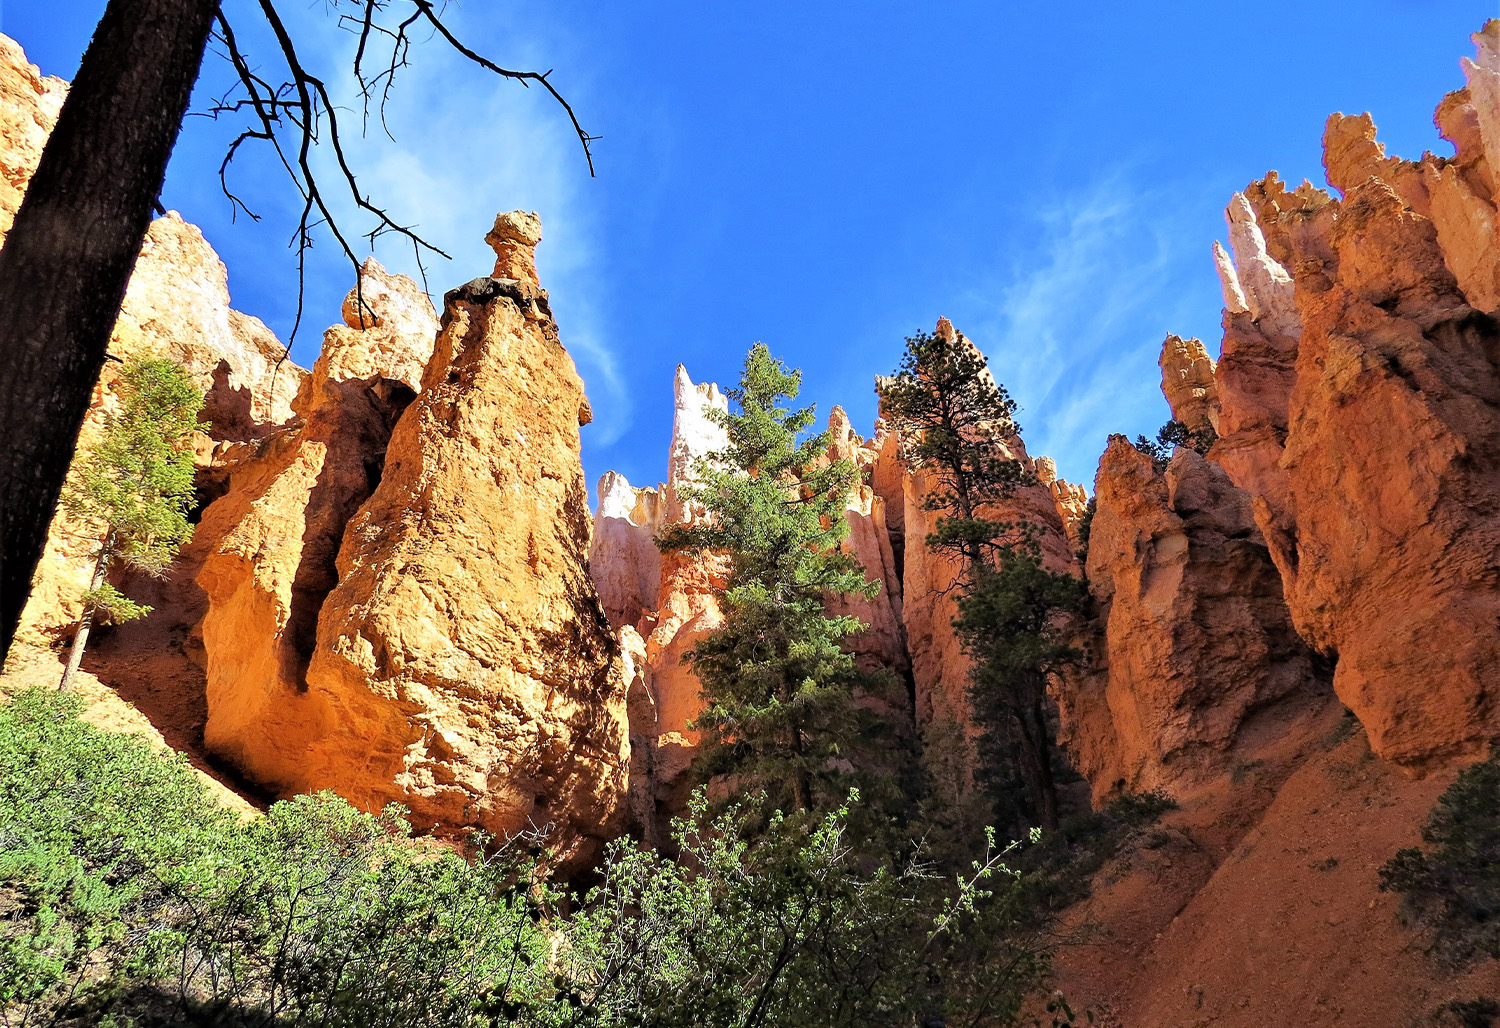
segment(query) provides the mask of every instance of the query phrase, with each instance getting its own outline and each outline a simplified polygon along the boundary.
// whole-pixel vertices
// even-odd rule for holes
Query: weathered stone
[[[308,691],[307,677],[325,601],[339,581],[337,559],[347,524],[378,485],[393,427],[414,396],[422,364],[431,356],[437,324],[425,295],[406,276],[389,276],[371,259],[362,270],[367,328],[335,325],[325,332],[323,350],[294,402],[299,419],[276,435],[234,453],[225,494],[206,509],[188,552],[201,567],[196,576],[208,599],[200,630],[205,652],[208,712],[204,743],[258,781],[287,794],[306,788],[310,752],[325,740],[333,717],[323,695]],[[348,321],[354,306],[346,300],[345,316]]]
[[[1232,486],[1226,473],[1191,450],[1180,447],[1164,475],[1124,437],[1116,435],[1100,461],[1086,573],[1097,607],[1101,635],[1088,668],[1069,675],[1058,692],[1063,741],[1076,768],[1088,778],[1096,797],[1161,788],[1179,796],[1220,775],[1256,741],[1246,722],[1287,718],[1291,711],[1322,707],[1329,693],[1309,650],[1293,630],[1277,571],[1255,526],[1249,494]]]
[[[539,280],[535,264],[535,247],[540,243],[542,236],[541,222],[535,212],[512,211],[499,214],[491,231],[486,237],[486,241],[496,251],[497,261],[492,275],[493,279],[512,279],[535,284]]]
[[[198,229],[171,212],[151,224],[111,338],[109,353],[124,360],[134,356],[162,356],[178,361],[206,395],[202,416],[211,426],[199,442],[197,457],[205,482],[233,445],[265,436],[292,416],[291,404],[307,373],[286,358],[286,351],[262,322],[230,308],[226,269]],[[50,527],[48,541],[34,577],[32,595],[21,621],[20,638],[35,642],[49,641],[69,632],[81,612],[81,596],[88,587],[92,569],[88,554],[98,542],[69,521],[65,512],[58,511]],[[110,361],[104,368],[79,436],[80,450],[87,450],[102,430],[106,413],[115,408],[119,365]],[[189,592],[196,569],[179,564],[169,579]],[[158,601],[194,605],[195,596],[166,596],[157,588]],[[178,615],[163,609],[155,618],[161,622]]]
[[[1173,419],[1185,425],[1190,431],[1199,432],[1210,429],[1217,432],[1219,416],[1218,390],[1214,378],[1216,366],[1200,340],[1168,335],[1165,339],[1159,363],[1162,373],[1162,391],[1172,411]]]
[[[721,556],[699,553],[662,554],[660,588],[655,609],[655,623],[646,640],[650,685],[656,703],[658,735],[670,733],[687,747],[696,746],[698,736],[688,725],[702,709],[701,686],[685,658],[697,642],[722,624],[722,615],[715,593],[724,587],[727,564]],[[674,416],[663,505],[663,527],[691,524],[706,516],[703,510],[683,497],[682,490],[697,479],[696,463],[727,445],[727,431],[708,416],[710,410],[728,411],[728,400],[714,383],[694,384],[681,364],[674,375]]]
[[[1070,483],[1058,477],[1055,461],[1047,457],[1039,457],[1034,460],[1035,475],[1038,481],[1050,491],[1068,541],[1075,549],[1082,544],[1081,529],[1088,512],[1089,499],[1086,489],[1081,485]]]
[[[1345,197],[1261,211],[1292,250],[1299,338],[1267,331],[1265,322],[1226,312],[1224,350],[1216,376],[1221,400],[1221,439],[1210,454],[1253,499],[1256,519],[1280,572],[1294,624],[1311,645],[1338,660],[1333,685],[1363,723],[1377,754],[1417,769],[1483,752],[1500,730],[1500,645],[1492,629],[1500,615],[1500,523],[1492,499],[1500,485],[1500,381],[1492,356],[1500,342],[1500,324],[1480,311],[1495,301],[1491,172],[1471,152],[1477,141],[1489,142],[1484,105],[1457,94],[1440,106],[1437,119],[1461,146],[1455,159],[1427,157],[1417,164],[1384,157],[1365,118],[1330,122],[1329,176]],[[1494,57],[1499,21],[1479,35],[1480,59],[1467,65],[1472,95]],[[1429,218],[1411,185],[1418,172]]]
[[[329,787],[365,806],[403,801],[419,825],[472,826],[503,835],[550,824],[559,861],[585,861],[624,821],[629,750],[625,690],[617,649],[586,568],[590,523],[580,461],[583,386],[551,320],[544,293],[527,284],[480,279],[447,294],[441,332],[418,394],[391,436],[383,477],[346,530],[338,557],[338,584],[325,601],[307,681],[308,694],[329,711],[324,734],[307,748],[299,788]]]
[[[606,472],[596,485],[599,505],[595,516],[589,562],[590,572],[612,627],[632,626],[638,631],[651,631],[642,623],[656,608],[661,586],[661,556],[656,540],[662,526],[661,488],[633,488],[625,477],[615,472]]]
[[[355,380],[369,380],[377,377],[418,389],[440,325],[430,299],[420,285],[408,276],[388,273],[372,256],[360,268],[358,285],[347,294],[342,307],[343,325],[332,326],[325,331],[321,353],[298,398],[301,406],[313,402],[309,392],[315,387]]]
[[[67,83],[57,77],[43,76],[37,67],[29,63],[20,45],[8,37],[0,35],[0,242],[10,229],[28,183],[35,171],[47,138],[54,127],[67,93]]]
[[[1294,336],[1299,332],[1291,278],[1284,267],[1269,253],[1265,236],[1249,201],[1243,193],[1235,193],[1226,211],[1229,227],[1230,247],[1234,255],[1234,285],[1253,319],[1271,333]],[[1230,285],[1225,285],[1226,298],[1232,292]]]

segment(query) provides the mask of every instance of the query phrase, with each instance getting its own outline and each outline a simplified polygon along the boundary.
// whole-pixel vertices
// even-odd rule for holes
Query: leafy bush
[[[1500,758],[1466,768],[1438,800],[1421,833],[1429,851],[1409,847],[1398,852],[1379,870],[1380,889],[1401,893],[1403,917],[1429,933],[1433,955],[1445,964],[1460,965],[1482,956],[1500,957]]]
[[[399,807],[377,816],[361,813],[328,793],[275,804],[266,816],[246,823],[214,802],[180,756],[163,757],[138,737],[102,732],[77,720],[78,701],[64,694],[30,690],[0,713],[0,1023],[32,1023],[52,1016],[84,1025],[115,1017],[122,1023],[410,1026],[489,1024],[485,1011],[518,995],[544,1004],[552,995],[534,983],[549,942],[532,914],[543,895],[513,888],[523,867],[502,858],[465,859],[412,847]]]
[[[936,1017],[978,1026],[1014,1024],[1022,999],[1043,983],[1050,963],[1022,876],[994,846],[955,881],[916,861],[896,868],[869,860],[850,846],[848,806],[821,817],[763,812],[753,802],[712,818],[701,796],[675,829],[680,855],[671,859],[621,840],[609,848],[600,883],[585,896],[565,896],[547,884],[535,863],[483,844],[471,859],[411,840],[401,808],[365,814],[327,793],[281,802],[247,823],[217,805],[180,756],[158,755],[142,739],[99,731],[78,720],[76,698],[33,689],[0,710],[0,1024],[222,1025],[474,1028],[481,1026],[782,1026],[910,1024]]]
[[[700,801],[690,818],[675,823],[681,857],[674,862],[622,842],[610,849],[602,882],[570,929],[569,975],[587,996],[588,1024],[669,1026],[804,1025],[900,1025],[939,1019],[979,1026],[1013,1024],[1022,1000],[1045,978],[1050,963],[1023,904],[1021,875],[1003,863],[1009,851],[992,848],[955,885],[919,863],[865,870],[847,838],[847,807],[818,820],[772,814],[764,833],[753,845],[739,836],[742,825],[763,820],[745,809],[710,821]]]
[[[100,732],[76,719],[79,702],[70,696],[28,689],[0,712],[0,973],[0,1010],[44,1008],[82,1002],[93,989],[87,978],[100,950],[122,950],[129,934],[133,943],[155,931],[150,925],[174,888],[190,888],[219,837],[234,830],[234,816],[207,800],[197,779],[181,758],[163,759],[138,737]],[[127,971],[145,971],[131,960]]]

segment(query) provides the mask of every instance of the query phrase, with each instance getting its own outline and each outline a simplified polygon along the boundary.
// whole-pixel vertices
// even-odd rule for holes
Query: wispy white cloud
[[[1170,331],[1187,332],[1215,315],[1212,271],[1192,234],[1176,213],[1183,205],[1182,196],[1142,193],[1120,170],[1076,194],[1051,197],[1034,210],[1035,245],[974,282],[959,305],[967,320],[959,326],[990,356],[993,369],[1022,407],[1019,417],[1031,453],[1054,456],[1064,477],[1090,484],[1109,432],[1150,432],[1170,417],[1159,388],[1157,362],[1163,337]],[[1182,282],[1203,279],[1203,289],[1182,289]]]

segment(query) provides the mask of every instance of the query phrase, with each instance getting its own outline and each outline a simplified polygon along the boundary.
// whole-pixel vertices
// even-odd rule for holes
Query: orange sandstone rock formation
[[[625,811],[629,751],[625,692],[618,652],[587,569],[590,522],[580,460],[579,427],[591,420],[581,381],[560,342],[545,292],[533,279],[481,278],[449,293],[436,346],[416,398],[394,429],[379,485],[346,529],[337,562],[338,583],[324,603],[307,678],[307,692],[329,712],[325,735],[308,747],[302,774],[304,787],[330,787],[369,807],[399,799],[419,824],[473,825],[498,834],[551,825],[558,859],[570,864],[588,860],[600,842],[618,833]],[[512,271],[534,267],[511,255]],[[495,245],[504,259],[513,238]]]
[[[616,628],[630,626],[649,635],[653,625],[647,625],[644,619],[653,618],[660,592],[662,559],[656,540],[662,526],[662,496],[665,486],[634,488],[623,475],[610,471],[600,478],[596,488],[599,504],[594,523],[589,562],[590,572],[610,622]]]
[[[868,482],[880,453],[875,440],[864,440],[854,431],[844,408],[835,405],[829,414],[828,429],[831,435],[828,453],[829,460],[851,459],[862,474],[846,501],[845,518],[850,530],[839,549],[854,556],[865,569],[866,580],[878,583],[879,591],[871,598],[833,594],[824,597],[829,613],[856,617],[868,627],[845,643],[865,670],[887,669],[903,679],[909,676],[910,666],[902,614],[901,573],[892,546],[885,501]]]
[[[326,787],[369,809],[402,801],[419,827],[476,828],[501,835],[550,826],[559,861],[576,864],[619,829],[626,785],[625,694],[617,652],[586,569],[589,528],[579,452],[579,426],[589,419],[581,382],[558,338],[545,293],[534,279],[481,278],[449,294],[441,326],[417,285],[369,262],[297,400],[298,420],[285,431],[255,445],[232,474],[228,492],[206,511],[202,528],[216,541],[199,577],[211,601],[202,629],[209,667],[207,744],[256,779],[284,794]]]
[[[1073,675],[1059,692],[1063,742],[1077,769],[1089,779],[1096,797],[1163,788],[1179,796],[1225,770],[1262,736],[1307,707],[1321,708],[1328,696],[1327,682],[1291,624],[1278,575],[1253,520],[1250,495],[1232,485],[1224,471],[1189,449],[1179,448],[1164,474],[1123,436],[1116,435],[1100,461],[1087,561],[1087,576],[1103,633],[1088,669]]]
[[[306,678],[326,597],[339,581],[336,559],[349,521],[378,484],[392,428],[415,394],[415,374],[431,354],[437,323],[430,302],[410,278],[387,275],[371,260],[362,271],[366,329],[342,324],[326,331],[322,351],[296,400],[297,420],[285,430],[245,450],[230,472],[228,491],[205,510],[193,548],[206,551],[197,579],[209,599],[201,630],[206,655],[208,715],[204,742],[255,780],[288,794],[305,788],[309,749],[328,732],[330,715],[320,696],[309,694]],[[357,324],[361,316],[356,303],[345,302],[345,318]]]
[[[685,659],[695,644],[723,622],[715,591],[723,588],[727,565],[715,555],[678,553],[662,555],[660,586],[653,625],[646,639],[650,686],[655,699],[658,735],[675,752],[680,751],[683,768],[698,737],[688,726],[702,708],[700,684]],[[693,383],[684,367],[678,366],[674,380],[674,422],[663,501],[662,526],[692,524],[706,514],[682,494],[682,489],[696,479],[696,462],[727,445],[726,431],[707,416],[708,409],[727,410],[728,400],[714,383]]]
[[[1069,543],[1076,548],[1082,544],[1081,529],[1088,512],[1089,498],[1086,489],[1081,485],[1070,483],[1058,477],[1055,460],[1047,457],[1039,457],[1034,460],[1034,469],[1037,480],[1050,491]]]
[[[1194,432],[1218,429],[1219,407],[1217,388],[1214,378],[1216,365],[1199,339],[1185,340],[1175,335],[1167,335],[1159,362],[1162,373],[1162,390],[1172,411],[1173,418]]]
[[[1500,380],[1493,358],[1500,336],[1484,254],[1494,254],[1493,160],[1500,123],[1474,99],[1500,87],[1500,20],[1475,36],[1479,58],[1465,65],[1470,87],[1444,100],[1437,121],[1459,147],[1458,156],[1409,162],[1384,156],[1368,118],[1332,117],[1325,137],[1329,180],[1345,194],[1337,201],[1306,187],[1289,194],[1272,175],[1230,206],[1244,245],[1226,276],[1226,295],[1272,288],[1275,304],[1227,305],[1225,344],[1217,375],[1221,404],[1221,440],[1211,454],[1255,500],[1255,516],[1283,578],[1294,624],[1311,645],[1338,660],[1334,681],[1339,697],[1361,718],[1376,753],[1415,769],[1481,752],[1500,731],[1500,641],[1493,629],[1500,616],[1500,525],[1492,499],[1500,483]],[[1282,304],[1285,280],[1294,285],[1295,319]]]
[[[11,226],[28,183],[35,171],[47,138],[55,124],[67,93],[67,83],[55,76],[43,76],[35,65],[30,64],[20,45],[8,37],[0,34],[0,242]]]

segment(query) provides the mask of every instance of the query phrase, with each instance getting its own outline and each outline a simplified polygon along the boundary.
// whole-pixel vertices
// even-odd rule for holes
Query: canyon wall
[[[218,542],[198,576],[211,601],[202,632],[209,657],[207,746],[283,795],[329,787],[367,809],[400,801],[421,828],[476,827],[501,837],[532,827],[550,829],[555,860],[581,867],[615,833],[624,814],[629,746],[620,655],[586,569],[591,527],[581,466],[579,428],[591,419],[581,381],[561,341],[531,256],[542,231],[534,214],[500,215],[488,238],[498,254],[495,271],[447,294],[441,325],[415,283],[367,264],[363,299],[352,293],[297,401],[298,422],[233,471],[228,491],[203,516]]]
[[[111,356],[160,355],[179,361],[206,393],[207,434],[196,440],[200,513],[193,538],[163,580],[117,575],[126,592],[157,606],[147,619],[100,633],[85,667],[140,708],[172,745],[228,762],[250,788],[275,796],[328,787],[369,810],[402,801],[418,828],[450,833],[474,827],[502,836],[531,827],[549,829],[554,861],[580,867],[622,826],[628,762],[625,667],[586,569],[591,529],[580,459],[579,428],[591,419],[582,384],[560,339],[533,258],[542,230],[534,213],[500,215],[487,238],[497,253],[494,272],[448,294],[442,320],[418,284],[367,260],[310,373],[297,367],[265,325],[230,308],[226,269],[198,229],[171,212],[150,225],[110,346]],[[64,82],[42,77],[13,42],[0,36],[0,232],[8,227],[67,92]],[[24,666],[33,673],[40,647],[65,643],[77,617],[94,541],[57,515],[23,623]],[[79,445],[90,446],[114,405],[115,365],[102,375]]]
[[[1200,342],[1169,335],[1161,352],[1162,388],[1177,421],[1216,437],[1206,459],[1181,448],[1163,474],[1121,438],[1113,439],[1099,468],[1086,574],[1098,607],[1092,669],[1061,684],[1059,698],[1070,754],[1099,796],[1158,785],[1187,789],[1238,757],[1242,724],[1253,715],[1316,708],[1330,666],[1334,691],[1367,732],[1374,752],[1416,773],[1484,754],[1500,729],[1500,506],[1500,339],[1495,166],[1500,158],[1500,20],[1474,37],[1478,58],[1462,63],[1469,85],[1442,100],[1434,120],[1457,154],[1409,161],[1385,155],[1369,115],[1330,117],[1324,137],[1326,173],[1339,198],[1305,183],[1290,191],[1274,172],[1233,196],[1226,211],[1230,247],[1213,246],[1225,300],[1221,355],[1216,363]]]
[[[122,361],[138,355],[169,357],[182,365],[207,396],[202,417],[211,425],[197,445],[198,466],[207,471],[231,445],[263,436],[291,416],[291,405],[306,372],[288,360],[283,346],[260,320],[230,308],[227,269],[196,227],[171,211],[151,223],[109,344],[108,354]],[[14,40],[0,35],[0,244],[8,231],[67,93],[66,82],[41,75]],[[86,556],[93,545],[61,512],[54,517],[18,632],[23,641],[44,644],[70,632],[81,611],[80,595],[88,588],[91,570]],[[85,447],[99,434],[106,412],[114,408],[118,364],[112,361],[104,367],[79,437]]]
[[[1224,348],[1216,376],[1221,410],[1221,437],[1210,454],[1253,499],[1255,518],[1281,575],[1293,622],[1311,646],[1337,661],[1333,687],[1367,729],[1375,753],[1415,770],[1482,753],[1500,731],[1500,588],[1500,516],[1494,500],[1500,483],[1500,342],[1496,178],[1500,157],[1500,20],[1475,36],[1477,60],[1463,62],[1469,86],[1445,97],[1434,120],[1457,154],[1407,161],[1385,155],[1369,116],[1332,115],[1325,133],[1325,167],[1338,199],[1306,185],[1289,193],[1274,174],[1234,197],[1229,211],[1234,262],[1220,261],[1226,296]]]
[[[1253,746],[1269,732],[1284,733],[1287,719],[1323,707],[1328,694],[1320,664],[1293,629],[1278,575],[1252,515],[1250,494],[1233,486],[1224,470],[1188,448],[1179,448],[1164,472],[1123,436],[1113,436],[1100,464],[1086,566],[1100,637],[1092,640],[1091,660],[1058,691],[1063,719],[1060,737],[1075,767],[1091,782],[1096,798],[1163,789],[1179,797],[1242,761],[1254,760]]]

